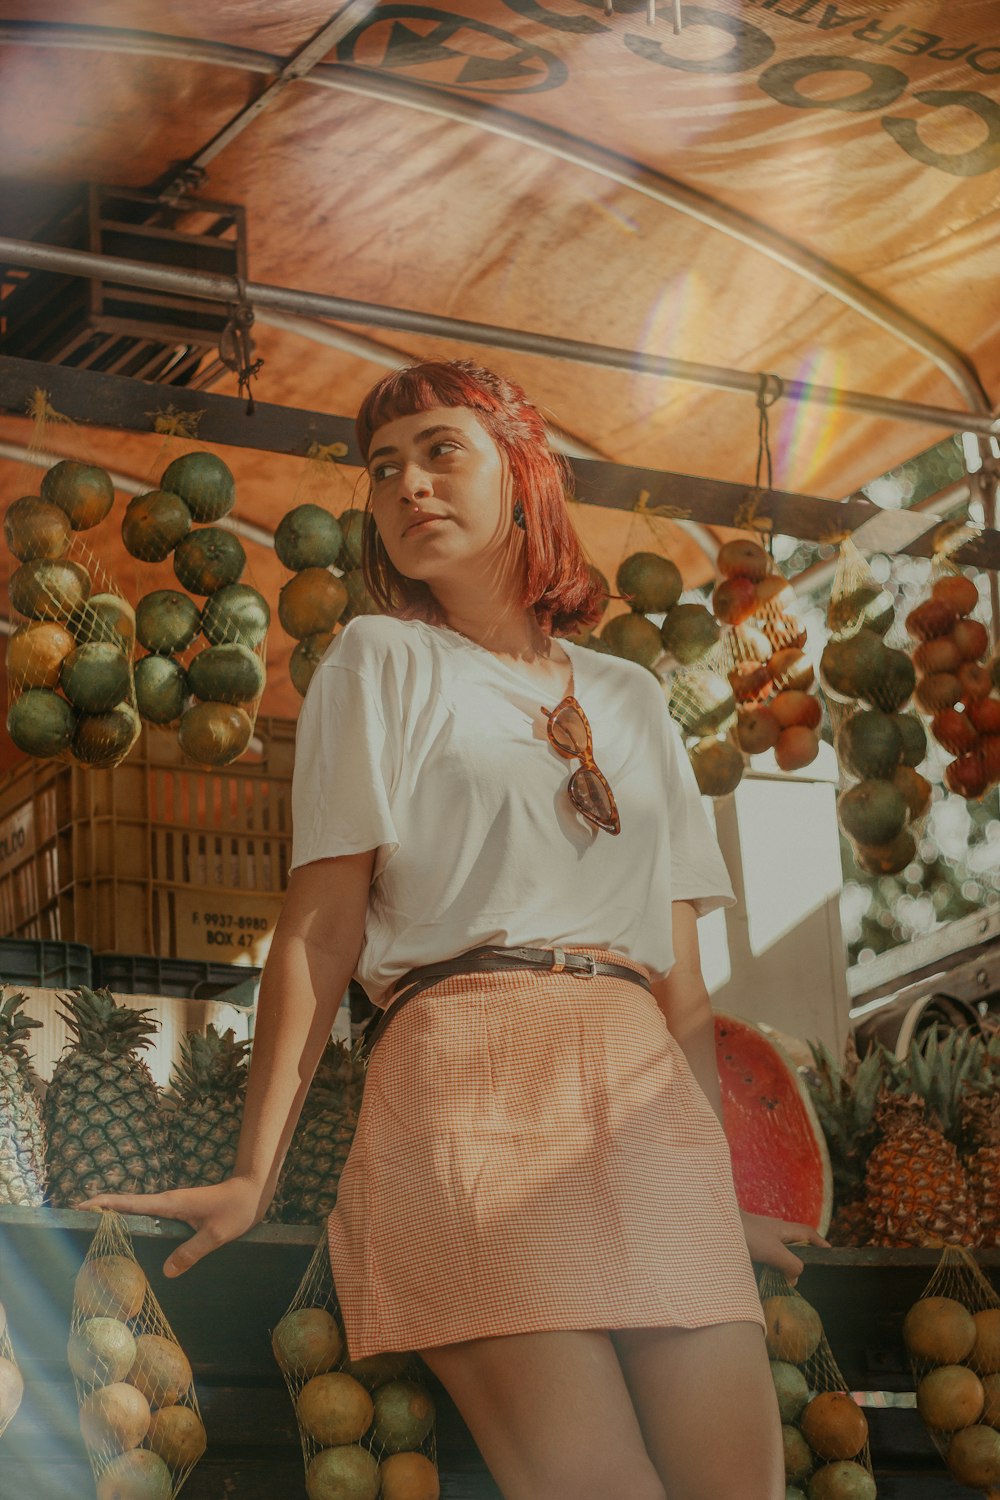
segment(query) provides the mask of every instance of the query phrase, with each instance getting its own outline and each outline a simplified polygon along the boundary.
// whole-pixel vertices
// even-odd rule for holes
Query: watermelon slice
[[[725,1132],[730,1145],[737,1198],[743,1211],[809,1224],[825,1235],[832,1211],[832,1176],[826,1140],[805,1084],[784,1052],[754,1024],[728,1014],[715,1014],[715,1036]]]

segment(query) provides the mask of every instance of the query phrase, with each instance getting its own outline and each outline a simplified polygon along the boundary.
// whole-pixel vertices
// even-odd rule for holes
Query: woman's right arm
[[[261,980],[247,1093],[234,1173],[219,1185],[142,1195],[98,1194],[78,1207],[177,1219],[190,1224],[196,1234],[172,1252],[164,1267],[165,1275],[178,1276],[209,1252],[238,1237],[262,1219],[273,1196],[281,1167],[306,1095],[361,950],[375,850],[306,863],[292,873]]]

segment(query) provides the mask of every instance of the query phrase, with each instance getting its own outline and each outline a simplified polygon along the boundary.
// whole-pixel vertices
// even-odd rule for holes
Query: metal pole
[[[223,302],[234,302],[245,296],[255,307],[401,330],[433,337],[683,381],[757,396],[759,375],[716,366],[464,320],[254,282],[239,285],[235,278],[134,262],[117,257],[0,237],[0,263],[116,282]],[[783,382],[783,396],[793,401],[812,401],[893,419],[989,436],[1000,433],[1000,417],[912,403],[789,379]]]
[[[341,64],[319,64],[303,80],[306,84],[331,88],[445,118],[516,141],[583,168],[702,222],[778,263],[909,344],[941,369],[976,411],[989,412],[990,403],[972,363],[936,333],[834,265],[795,242],[708,196],[637,162],[541,122],[525,119],[490,102],[483,104],[410,79]],[[111,28],[17,21],[0,23],[0,39],[40,46],[94,49],[193,60],[272,75],[280,74],[283,60],[264,53],[188,37],[180,38]]]

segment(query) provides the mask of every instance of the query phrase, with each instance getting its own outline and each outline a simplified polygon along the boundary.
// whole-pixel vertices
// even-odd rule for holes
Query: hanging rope
[[[247,397],[246,415],[253,415],[255,408],[250,382],[257,376],[264,362],[262,358],[253,359],[254,345],[250,330],[254,321],[254,312],[246,296],[244,283],[239,281],[240,299],[234,304],[229,304],[229,317],[219,339],[219,357],[222,363],[237,375],[239,395]]]
[[[674,34],[680,34],[682,24],[681,13],[681,0],[673,0],[674,26]],[[654,25],[656,18],[656,0],[647,0],[646,13],[647,25]],[[615,14],[614,7],[614,0],[605,0],[604,7],[604,13],[605,17],[611,17]]]
[[[755,475],[755,489],[760,490],[762,469],[766,460],[766,488],[773,489],[773,465],[769,439],[769,409],[784,394],[784,384],[780,377],[761,372],[756,400],[758,411],[758,450]]]

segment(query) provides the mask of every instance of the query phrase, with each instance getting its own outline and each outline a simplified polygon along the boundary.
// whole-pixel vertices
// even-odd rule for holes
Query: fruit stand
[[[462,357],[497,365],[537,399],[572,483],[571,519],[603,596],[603,614],[574,644],[636,663],[656,676],[712,815],[741,905],[701,924],[736,1183],[744,1206],[822,1225],[833,1247],[807,1250],[799,1286],[763,1289],[791,1500],[950,1500],[1000,1488],[1000,1164],[1000,418],[995,236],[1000,71],[988,0],[950,7],[612,0],[445,0],[443,8],[380,3],[154,7],[109,0],[92,17],[47,0],[0,15],[9,157],[0,204],[0,477],[6,732],[0,736],[0,1495],[111,1500],[313,1499],[498,1500],[499,1494],[447,1392],[415,1361],[374,1367],[347,1359],[334,1288],[314,1286],[315,1254],[361,1106],[369,1003],[352,985],[311,1090],[267,1221],[175,1282],[159,1270],[181,1227],[138,1217],[100,1229],[123,1237],[110,1251],[74,1203],[100,1188],[220,1181],[233,1162],[261,973],[288,876],[295,723],[313,671],[345,624],[377,609],[364,575],[365,488],[351,415],[378,374],[423,357]],[[912,1310],[948,1321],[952,1340],[920,1342]],[[946,1280],[953,1245],[973,1257]]]

